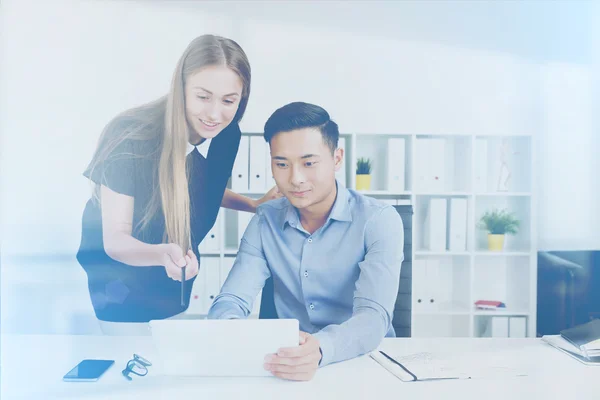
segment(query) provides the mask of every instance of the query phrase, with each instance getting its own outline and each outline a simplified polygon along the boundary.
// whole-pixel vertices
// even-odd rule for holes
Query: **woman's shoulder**
[[[142,121],[134,117],[128,116],[118,116],[109,123],[106,130],[106,144],[113,149],[112,154],[123,154],[127,153],[134,156],[148,156],[160,154],[161,136],[159,131],[160,127],[150,123]]]

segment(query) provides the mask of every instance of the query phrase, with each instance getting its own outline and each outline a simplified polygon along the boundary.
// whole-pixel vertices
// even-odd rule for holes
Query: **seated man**
[[[255,298],[269,277],[273,276],[275,305],[279,318],[299,319],[300,333],[300,346],[281,350],[265,358],[265,368],[281,378],[296,380],[310,380],[318,367],[359,356],[377,348],[384,336],[395,337],[392,320],[403,256],[403,227],[401,218],[393,207],[348,189],[336,182],[335,173],[341,166],[344,149],[337,149],[339,133],[337,124],[331,120],[328,113],[319,106],[299,102],[289,104],[275,111],[265,124],[265,140],[270,144],[273,176],[284,197],[265,203],[259,207],[243,236],[235,264],[209,312],[209,319],[246,318],[251,312]]]

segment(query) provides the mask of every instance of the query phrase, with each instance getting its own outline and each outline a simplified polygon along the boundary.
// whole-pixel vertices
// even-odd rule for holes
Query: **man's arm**
[[[263,217],[259,211],[251,220],[243,236],[235,262],[219,294],[215,299],[208,313],[208,319],[246,318],[251,312],[255,299],[270,275],[268,265],[262,249],[260,230],[261,221]]]
[[[390,328],[398,289],[401,266],[403,259],[404,234],[402,221],[399,215],[393,207],[385,207],[379,214],[372,217],[367,223],[365,235],[367,250],[364,261],[359,263],[360,274],[355,287],[352,317],[340,325],[329,325],[313,335],[319,340],[322,353],[321,366],[355,357],[369,352],[377,348]]]

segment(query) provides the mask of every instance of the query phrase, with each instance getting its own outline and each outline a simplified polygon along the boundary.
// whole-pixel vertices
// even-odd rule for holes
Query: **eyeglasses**
[[[123,376],[130,381],[132,380],[132,377],[128,375],[131,373],[139,376],[143,376],[147,375],[148,371],[147,367],[152,365],[152,363],[144,358],[136,354],[134,354],[132,359],[128,361],[126,368],[122,372]]]

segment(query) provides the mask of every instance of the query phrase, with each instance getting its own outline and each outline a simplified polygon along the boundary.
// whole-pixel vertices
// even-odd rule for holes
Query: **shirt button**
[[[306,270],[304,273],[304,277],[308,277],[308,273]]]
[[[313,240],[311,239],[313,238],[309,238],[308,241],[310,243],[312,243]]]
[[[313,304],[311,303],[309,306],[310,309],[313,310],[315,309],[313,308],[315,308]]]

